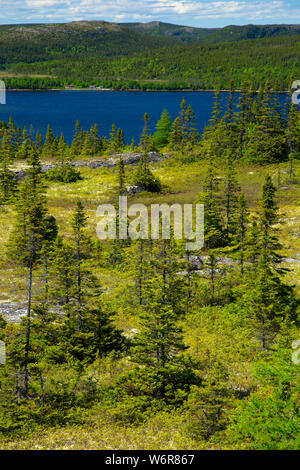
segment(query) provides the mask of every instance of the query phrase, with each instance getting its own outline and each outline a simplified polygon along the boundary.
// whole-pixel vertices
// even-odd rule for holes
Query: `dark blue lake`
[[[163,109],[166,108],[174,119],[178,114],[181,100],[184,96],[188,105],[189,103],[196,113],[198,130],[201,132],[210,119],[214,98],[214,92],[127,92],[86,90],[88,91],[66,90],[60,91],[7,91],[6,105],[0,105],[0,120],[7,121],[11,115],[16,124],[27,129],[32,125],[34,134],[38,130],[44,134],[49,123],[55,134],[63,133],[69,143],[72,139],[77,118],[84,129],[89,129],[91,125],[98,124],[100,136],[108,135],[111,129],[112,123],[124,129],[126,141],[130,142],[133,136],[138,141],[143,128],[143,116],[146,111],[150,117],[150,129],[153,131]],[[228,93],[221,93],[221,99],[225,103],[228,97]],[[287,95],[282,94],[279,99],[283,104],[287,99]]]

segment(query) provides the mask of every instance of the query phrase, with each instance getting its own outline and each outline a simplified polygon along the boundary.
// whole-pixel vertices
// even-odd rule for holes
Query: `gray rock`
[[[132,185],[127,187],[126,188],[126,194],[131,195],[139,193],[145,190],[141,187],[136,185]]]
[[[23,179],[24,178],[26,174],[25,170],[19,170],[21,171],[16,171],[14,172],[16,180],[18,181]]]
[[[295,258],[285,257],[287,258],[283,258],[282,261],[288,263],[300,263],[300,259],[296,258]]]
[[[77,161],[70,162],[73,167],[85,167],[93,169],[101,168],[111,168],[116,166],[121,157],[126,165],[138,165],[139,162],[143,154],[141,152],[137,153],[130,152],[122,154],[115,154],[109,158],[105,158],[101,160]],[[160,161],[164,158],[157,152],[148,152],[148,160],[150,163]],[[20,180],[24,178],[26,174],[26,170],[14,171],[17,180]],[[57,165],[51,164],[42,165],[41,170],[44,173],[53,168]]]
[[[208,261],[208,257],[207,256],[195,255],[190,255],[189,259],[191,264],[191,269],[196,271],[202,269]],[[216,257],[216,263],[220,265],[224,265],[231,266],[237,263],[238,262],[232,259],[233,258],[225,257]]]
[[[47,165],[42,165],[41,170],[42,173],[46,173],[47,171],[56,167],[56,165],[52,164],[45,164]]]
[[[190,263],[192,271],[193,270],[198,270],[202,269],[203,265],[205,260],[204,259],[203,260],[204,256],[196,255],[190,255],[189,258]]]
[[[197,273],[200,273],[201,269],[205,273],[206,264],[208,261],[208,257],[199,255],[190,255],[190,268]],[[221,265],[225,265],[228,268],[233,268],[239,262],[229,257],[216,257],[216,263],[219,268],[221,268]],[[300,263],[300,258],[296,258],[286,257],[287,258],[282,258],[282,262],[294,264],[292,263]],[[216,272],[223,270],[221,269],[216,269]],[[295,255],[300,257],[300,254]]]
[[[13,302],[11,303],[1,303],[0,306],[0,312],[7,321],[13,323],[20,323],[22,318],[22,317],[26,316],[27,311],[26,306],[27,305],[23,303],[19,303]]]
[[[27,316],[27,304],[24,302],[4,302],[0,304],[0,315],[3,315],[7,322],[12,323],[20,323],[23,317]],[[58,315],[64,314],[60,306],[51,306],[50,311]],[[33,310],[32,315],[33,317]]]

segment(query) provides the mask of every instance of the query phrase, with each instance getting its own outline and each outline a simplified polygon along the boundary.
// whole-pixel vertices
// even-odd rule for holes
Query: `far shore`
[[[11,89],[7,88],[6,91],[21,92],[21,91],[30,92],[38,92],[61,91],[94,91],[101,92],[105,91],[134,92],[216,92],[216,89],[196,89],[198,90],[190,89],[171,89],[173,90],[159,89],[156,90],[150,89],[143,90],[139,89],[126,89],[104,88],[100,89],[82,88],[58,88],[36,89]],[[290,92],[286,90],[279,90],[273,93],[286,94]],[[220,89],[219,92],[229,92],[232,90],[226,89]],[[235,89],[234,92],[239,93],[243,91],[240,89]],[[258,90],[255,91],[258,93]]]

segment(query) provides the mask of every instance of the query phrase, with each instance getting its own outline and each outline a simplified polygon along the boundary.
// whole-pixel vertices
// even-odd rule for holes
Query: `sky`
[[[196,0],[0,0],[0,24],[65,22],[85,20],[101,20],[117,22],[138,22],[159,21],[199,27],[222,27],[227,25],[260,24],[276,24],[281,23],[300,24],[300,0],[225,0],[221,1],[207,0],[200,1]]]

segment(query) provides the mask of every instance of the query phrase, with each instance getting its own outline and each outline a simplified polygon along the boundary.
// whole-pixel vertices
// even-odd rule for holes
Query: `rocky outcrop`
[[[23,317],[26,317],[27,313],[27,306],[26,302],[2,302],[0,305],[0,314],[5,318],[7,322],[12,323],[20,323]],[[49,311],[58,315],[64,315],[62,308],[58,305],[54,305],[50,307]],[[34,315],[34,309],[32,309],[31,314],[32,318]]]
[[[0,306],[0,313],[8,322],[13,323],[17,323],[21,322],[22,317],[26,316],[27,311],[26,306],[26,304],[24,303],[10,302],[12,303],[1,303]]]
[[[116,166],[121,157],[124,162],[124,164],[129,165],[137,165],[142,157],[142,153],[137,153],[129,152],[122,154],[116,154],[108,158],[105,158],[101,160],[77,161],[71,163],[76,167],[100,168],[98,167],[110,168]],[[164,158],[157,152],[148,152],[148,162],[156,162],[161,160]]]
[[[141,152],[137,153],[129,152],[122,154],[115,154],[108,158],[104,158],[100,160],[76,161],[71,162],[71,165],[77,168],[84,167],[93,169],[102,168],[111,168],[116,166],[121,157],[125,165],[138,165],[139,162],[142,156]],[[163,158],[160,153],[156,152],[148,152],[148,161],[152,163],[163,160]],[[26,173],[25,169],[14,172],[17,180],[21,180],[25,177]],[[51,169],[57,165],[51,164],[42,165],[41,170],[44,173]]]
[[[208,260],[208,256],[196,255],[190,255],[189,258],[191,269],[197,271],[202,269],[206,264]],[[216,257],[216,264],[219,265],[224,265],[231,266],[235,265],[238,261],[231,259],[233,258],[225,257]]]
[[[189,258],[190,266],[190,270],[200,275],[204,276],[209,273],[208,264],[207,266],[208,261],[208,257],[203,255],[190,255]],[[229,257],[215,257],[216,264],[215,269],[215,273],[224,273],[224,269],[231,269],[239,263],[238,261],[233,259]],[[299,256],[299,258],[284,257],[281,262],[289,264],[296,264],[300,263],[300,254],[295,256]],[[187,275],[187,270],[177,273],[181,275]],[[187,261],[187,259],[182,259],[182,261]]]

